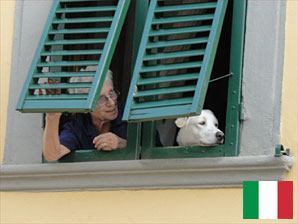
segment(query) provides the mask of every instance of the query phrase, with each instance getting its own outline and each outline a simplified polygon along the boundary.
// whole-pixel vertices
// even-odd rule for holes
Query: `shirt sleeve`
[[[80,144],[74,132],[73,133],[74,128],[72,122],[68,122],[63,126],[63,130],[61,132],[59,137],[60,141],[60,144],[64,145],[66,147],[70,150],[73,151],[79,149]]]

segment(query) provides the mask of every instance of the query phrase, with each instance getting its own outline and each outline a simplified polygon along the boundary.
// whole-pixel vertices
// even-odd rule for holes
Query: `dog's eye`
[[[203,121],[198,124],[202,125],[205,125],[206,123],[207,122]]]

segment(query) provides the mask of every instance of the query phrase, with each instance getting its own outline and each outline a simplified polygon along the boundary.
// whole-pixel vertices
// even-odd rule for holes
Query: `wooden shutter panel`
[[[186,0],[166,1],[152,0],[150,5],[144,30],[135,66],[124,115],[122,120],[135,121],[141,121],[174,117],[195,115],[200,113],[203,105],[219,39],[227,5],[227,0],[189,0],[187,5]]]
[[[95,109],[105,77],[111,61],[130,2],[130,0],[107,1],[103,0],[55,0],[51,10],[35,55],[17,105],[17,110],[24,112],[82,112],[91,111]],[[62,89],[61,95],[38,95],[40,89],[44,91],[51,90]],[[70,83],[70,79],[74,77],[90,77],[88,82],[82,82]],[[54,84],[42,83],[39,81],[46,78],[54,79]],[[73,93],[77,88],[85,88],[82,94]],[[95,71],[88,71],[85,66],[93,66]],[[57,85],[55,80],[58,80]]]

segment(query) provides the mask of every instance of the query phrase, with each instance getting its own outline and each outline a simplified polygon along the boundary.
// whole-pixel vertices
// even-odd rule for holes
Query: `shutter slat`
[[[215,8],[217,6],[217,2],[210,2],[208,3],[204,3],[190,4],[186,4],[170,6],[162,6],[164,7],[157,6],[155,10],[156,13],[167,12],[179,11],[188,10],[205,9]]]
[[[55,30],[51,30],[50,29],[49,34],[76,34],[93,33],[105,33],[109,32],[110,29],[108,28],[87,28],[83,29],[67,29]]]
[[[154,30],[149,33],[149,36],[162,36],[167,35],[182,34],[189,33],[202,32],[209,31],[211,30],[211,26],[202,26],[200,27],[192,27],[184,28],[170,29],[166,29],[155,31]]]
[[[33,73],[33,78],[55,78],[72,77],[93,77],[95,74],[95,72],[59,72],[55,73]]]
[[[70,100],[86,100],[88,96],[87,94],[75,94],[71,95],[67,94],[62,94],[60,95],[40,95],[28,96],[27,100]]]
[[[187,63],[174,64],[166,65],[160,65],[154,66],[142,67],[140,71],[141,72],[155,72],[171,70],[183,69],[190,68],[197,68],[201,66],[202,64],[202,62],[191,62]]]
[[[134,98],[139,97],[152,96],[159,95],[170,94],[179,93],[195,91],[196,86],[184,86],[182,87],[174,87],[170,88],[156,89],[152,90],[138,91],[134,96]]]
[[[175,23],[182,22],[200,21],[207,20],[212,20],[214,18],[214,14],[207,14],[209,15],[189,16],[172,17],[166,18],[154,18],[152,22],[152,24],[156,25],[159,24]]]
[[[167,59],[171,58],[188,57],[204,55],[205,51],[206,50],[191,50],[189,51],[184,51],[169,53],[163,53],[157,54],[145,55],[143,59],[144,59],[144,61],[154,60]]]
[[[79,13],[96,12],[113,11],[115,11],[117,7],[115,6],[104,6],[100,7],[84,7],[68,8],[61,8],[56,10],[56,13]]]
[[[61,100],[52,100],[46,99],[44,100],[26,100],[24,103],[24,107],[27,109],[23,112],[32,113],[42,113],[45,111],[53,113],[58,112],[86,112],[89,110],[85,109],[84,110],[86,100],[71,99]]]
[[[64,51],[45,51],[41,53],[41,56],[55,56],[53,55],[57,56],[70,55],[98,55],[102,53],[104,51],[100,50],[75,50],[77,51],[73,50],[66,50]]]
[[[175,118],[181,116],[191,116],[196,114],[191,111],[192,107],[191,105],[177,105],[175,106],[170,106],[155,108],[136,109],[132,111],[130,115],[132,120],[136,122],[141,121],[153,120],[158,119],[161,117],[170,118]]]
[[[134,104],[132,106],[133,109],[139,109],[152,108],[164,106],[171,106],[180,105],[191,104],[192,102],[192,98],[188,97],[189,98],[173,99],[165,100],[155,101],[151,101],[142,103]]]
[[[163,76],[151,78],[140,78],[137,83],[137,85],[146,85],[162,83],[167,82],[172,82],[188,80],[194,80],[198,79],[198,73],[193,73],[189,74],[183,74],[168,76]]]
[[[91,87],[91,83],[60,83],[58,84],[31,84],[29,87],[29,89],[59,89],[76,88],[89,88]]]
[[[63,23],[61,24],[76,23],[85,23],[102,22],[111,22],[113,19],[113,17],[101,17],[99,18],[84,18],[68,19],[55,19],[53,20],[53,24],[59,24]]]
[[[113,56],[128,9],[130,4],[130,0],[107,1],[99,0],[54,0],[51,10],[30,68],[22,91],[16,109],[22,112],[86,112],[94,111],[109,67]],[[51,90],[53,89],[61,89],[62,95],[38,95],[40,91],[45,94],[46,90]],[[54,84],[47,84],[49,79],[53,79]],[[76,94],[80,92],[88,92],[88,94]],[[75,13],[77,14],[71,15],[67,13]],[[89,79],[82,79],[85,77]]]
[[[146,44],[146,49],[158,48],[171,47],[181,45],[189,45],[194,44],[207,43],[208,41],[208,37],[204,37],[202,38],[185,39],[179,40],[166,41],[152,42],[148,42],[147,46]]]
[[[67,40],[63,40],[47,41],[46,40],[45,45],[67,45],[84,44],[90,44],[105,43],[106,41],[107,40],[103,38],[100,38],[96,39],[81,39]]]
[[[135,66],[124,112],[123,120],[133,122],[195,115],[200,114],[204,101],[213,65],[220,34],[228,2],[228,0],[215,0],[212,2],[204,2],[188,3],[185,1],[167,1],[151,0]]]
[[[98,63],[98,61],[62,61],[58,62],[42,62],[37,64],[37,67],[55,67],[72,66],[80,66],[97,65]]]

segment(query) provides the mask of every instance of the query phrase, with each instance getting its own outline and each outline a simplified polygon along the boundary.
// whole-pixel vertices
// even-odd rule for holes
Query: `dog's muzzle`
[[[219,131],[216,133],[216,138],[218,143],[223,144],[225,136],[223,132]]]

